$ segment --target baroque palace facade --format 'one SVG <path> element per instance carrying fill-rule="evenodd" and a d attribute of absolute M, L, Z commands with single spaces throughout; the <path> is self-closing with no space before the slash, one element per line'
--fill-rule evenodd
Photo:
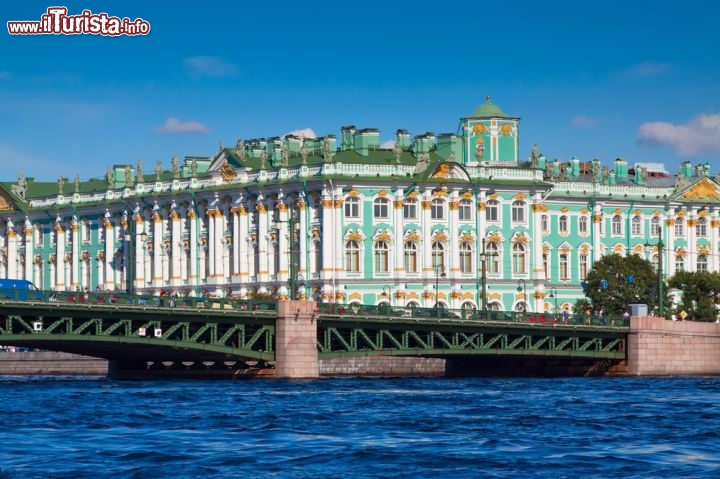
<path fill-rule="evenodd" d="M 261 292 L 282 299 L 292 296 L 326 302 L 432 307 L 438 302 L 444 307 L 549 312 L 571 308 L 583 294 L 581 284 L 594 261 L 607 254 L 637 254 L 662 265 L 668 278 L 676 271 L 720 271 L 720 176 L 711 176 L 708 165 L 683 164 L 676 176 L 618 159 L 607 167 L 598 162 L 547 160 L 534 146 L 527 161 L 519 158 L 519 118 L 503 112 L 489 100 L 463 119 L 456 134 L 411 134 L 397 129 L 394 149 L 381 148 L 378 129 L 342 127 L 340 134 L 307 140 L 294 136 L 238 141 L 234 147 L 221 147 L 212 158 L 186 157 L 182 165 L 176 156 L 166 172 L 159 161 L 153 173 L 144 174 L 141 160 L 135 165 L 115 165 L 104 178 L 44 183 L 20 175 L 17 182 L 0 184 L 0 247 L 0 277 L 28 279 L 44 290 L 115 290 L 151 294 L 170 293 L 243 297 Z"/>

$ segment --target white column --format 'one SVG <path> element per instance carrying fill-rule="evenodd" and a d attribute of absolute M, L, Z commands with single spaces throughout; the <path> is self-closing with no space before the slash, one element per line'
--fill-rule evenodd
<path fill-rule="evenodd" d="M 403 191 L 400 187 L 396 193 L 396 198 L 393 203 L 394 219 L 393 225 L 394 235 L 393 250 L 394 248 L 394 277 L 396 278 L 395 282 L 397 282 L 399 276 L 403 275 L 404 269 L 404 239 L 403 210 L 404 204 L 403 195 Z"/>
<path fill-rule="evenodd" d="M 208 224 L 207 228 L 208 250 L 207 252 L 208 256 L 208 270 L 206 274 L 208 279 L 215 277 L 215 258 L 216 246 L 215 248 L 216 235 L 215 220 L 216 210 L 212 209 L 207 210 Z"/>
<path fill-rule="evenodd" d="M 333 257 L 333 249 L 337 246 L 333 237 L 338 236 L 342 240 L 342 231 L 334 232 L 333 206 L 333 202 L 330 197 L 324 195 L 320 203 L 322 210 L 322 263 L 321 279 L 331 279 L 335 268 L 334 263 L 336 260 L 342 266 L 343 262 L 341 258 L 337 258 Z"/>
<path fill-rule="evenodd" d="M 34 282 L 33 271 L 34 258 L 34 254 L 33 229 L 31 224 L 27 221 L 25 225 L 24 231 L 25 253 L 24 276 L 25 279 Z M 38 287 L 42 287 L 39 284 Z"/>
<path fill-rule="evenodd" d="M 448 276 L 450 278 L 454 278 L 460 273 L 459 260 L 459 232 L 458 228 L 459 220 L 459 202 L 457 198 L 453 198 L 448 202 L 449 210 L 449 248 L 446 254 L 450 258 Z"/>
<path fill-rule="evenodd" d="M 697 210 L 693 209 L 688 216 L 686 221 L 687 229 L 686 235 L 687 239 L 687 256 L 686 271 L 694 272 L 697 271 L 697 239 L 696 234 L 697 214 Z"/>
<path fill-rule="evenodd" d="M 310 277 L 309 267 L 307 263 L 308 248 L 309 242 L 309 230 L 306 217 L 306 202 L 301 200 L 297 202 L 297 212 L 299 220 L 299 236 L 298 240 L 299 256 L 300 263 L 298 272 L 304 276 L 306 282 L 309 281 Z"/>
<path fill-rule="evenodd" d="M 178 286 L 182 285 L 181 263 L 183 258 L 181 223 L 180 214 L 176 211 L 172 211 L 169 216 L 169 221 L 171 221 L 171 259 L 172 263 L 170 267 L 170 284 L 173 286 Z"/>
<path fill-rule="evenodd" d="M 248 244 L 249 230 L 248 223 L 249 219 L 246 207 L 242 205 L 238 207 L 238 217 L 239 231 L 237 239 L 238 247 L 239 276 L 241 284 L 247 284 L 249 280 L 249 265 L 251 261 L 249 254 Z"/>
<path fill-rule="evenodd" d="M 163 256 L 162 252 L 164 247 L 162 239 L 163 235 L 162 229 L 163 227 L 163 219 L 159 212 L 156 211 L 153 215 L 153 253 L 152 284 L 153 288 L 160 288 L 163 284 Z"/>
<path fill-rule="evenodd" d="M 258 233 L 257 238 L 259 261 L 259 271 L 256 272 L 257 282 L 267 282 L 269 278 L 268 257 L 268 243 L 269 239 L 267 207 L 258 197 L 258 202 L 256 205 L 256 209 L 258 213 Z"/>
<path fill-rule="evenodd" d="M 422 247 L 422 261 L 424 277 L 428 279 L 433 279 L 435 275 L 432 260 L 432 248 L 431 225 L 431 199 L 428 197 L 421 201 L 421 217 L 422 239 L 421 245 Z"/>
<path fill-rule="evenodd" d="M 664 255 L 666 259 L 667 268 L 664 270 L 668 278 L 672 277 L 675 273 L 675 219 L 668 219 L 663 222 L 668 227 L 664 230 L 667 232 L 666 237 L 663 235 L 665 246 Z"/>
<path fill-rule="evenodd" d="M 55 290 L 65 290 L 66 269 L 65 246 L 65 233 L 64 229 L 60 223 L 55 224 L 56 236 L 56 262 Z M 10 238 L 11 242 L 14 238 Z"/>
<path fill-rule="evenodd" d="M 134 290 L 136 291 L 145 287 L 146 283 L 145 268 L 145 243 L 147 235 L 145 233 L 145 224 L 144 220 L 140 214 L 136 213 L 134 217 L 135 225 L 135 236 L 133 240 L 135 250 L 134 255 L 135 267 Z"/>
<path fill-rule="evenodd" d="M 545 290 L 544 286 L 547 280 L 543 260 L 543 244 L 542 219 L 542 215 L 548 211 L 548 207 L 540 203 L 536 203 L 532 205 L 532 246 L 533 270 L 534 288 L 539 294 L 535 296 L 533 311 L 540 312 L 544 312 Z M 541 199 L 538 194 L 536 201 Z"/>
<path fill-rule="evenodd" d="M 221 208 L 218 208 L 215 213 L 215 252 L 214 256 L 215 264 L 214 271 L 218 284 L 226 282 L 224 280 L 226 276 L 224 265 L 224 259 L 226 250 L 224 240 L 225 242 L 225 220 L 226 216 Z"/>
<path fill-rule="evenodd" d="M 233 207 L 231 210 L 233 222 L 232 233 L 232 268 L 231 272 L 234 280 L 237 281 L 240 274 L 240 243 L 241 239 L 239 230 L 240 226 L 240 207 Z"/>
<path fill-rule="evenodd" d="M 289 277 L 289 269 L 290 244 L 292 244 L 289 238 L 289 234 L 294 234 L 294 231 L 290 231 L 288 220 L 289 217 L 287 204 L 281 203 L 278 204 L 279 214 L 279 229 L 277 245 L 279 256 L 279 271 L 274 272 L 276 273 L 278 282 L 287 282 Z"/>
<path fill-rule="evenodd" d="M 712 218 L 709 221 L 710 234 L 711 254 L 711 261 L 709 265 L 709 272 L 720 272 L 720 262 L 718 246 L 719 241 L 718 234 L 718 228 L 720 225 L 720 220 L 717 215 L 717 211 L 715 211 Z"/>
<path fill-rule="evenodd" d="M 344 201 L 341 197 L 340 199 L 334 199 L 332 207 L 333 229 L 333 235 L 331 238 L 334 244 L 333 253 L 333 260 L 331 264 L 334 265 L 335 272 L 333 277 L 337 279 L 343 279 L 345 276 L 345 270 L 342 263 L 344 248 L 342 234 L 342 227 L 343 223 L 342 218 L 342 214 L 344 206 Z M 334 291 L 334 300 L 338 299 L 337 295 L 338 291 Z M 337 192 L 333 192 L 333 196 L 334 198 Z M 360 249 L 364 252 L 364 247 Z"/>
<path fill-rule="evenodd" d="M 198 285 L 199 280 L 198 273 L 198 250 L 199 246 L 198 235 L 198 221 L 197 214 L 193 209 L 187 212 L 187 220 L 189 223 L 189 232 L 190 230 L 189 239 L 189 283 L 194 286 Z"/>
<path fill-rule="evenodd" d="M 593 242 L 593 249 L 590 263 L 592 264 L 601 259 L 601 248 L 602 240 L 601 227 L 602 221 L 604 221 L 602 213 L 602 207 L 599 205 L 594 205 L 592 215 L 592 226 L 593 230 L 592 234 Z"/>
<path fill-rule="evenodd" d="M 10 225 L 7 231 L 8 243 L 7 266 L 7 277 L 13 279 L 17 279 L 18 275 L 17 269 L 18 247 L 17 243 L 18 241 L 17 237 L 17 233 Z"/>
<path fill-rule="evenodd" d="M 79 249 L 81 241 L 79 224 L 74 219 L 71 227 L 72 233 L 72 261 L 71 270 L 72 274 L 71 281 L 71 289 L 74 290 L 78 289 L 79 285 L 80 275 L 79 267 L 81 259 L 80 256 Z"/>

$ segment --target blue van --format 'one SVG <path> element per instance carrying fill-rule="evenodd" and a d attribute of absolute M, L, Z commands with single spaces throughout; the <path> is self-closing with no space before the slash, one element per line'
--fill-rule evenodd
<path fill-rule="evenodd" d="M 27 280 L 17 279 L 0 279 L 0 299 L 21 300 L 44 300 L 45 294 L 40 290 L 31 282 Z"/>

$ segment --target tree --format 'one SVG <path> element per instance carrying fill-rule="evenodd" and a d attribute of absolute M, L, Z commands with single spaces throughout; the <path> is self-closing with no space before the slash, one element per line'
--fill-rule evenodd
<path fill-rule="evenodd" d="M 591 303 L 593 313 L 598 314 L 601 310 L 605 313 L 613 315 L 621 315 L 628 310 L 630 304 L 647 304 L 650 310 L 658 307 L 658 275 L 650 262 L 636 255 L 624 256 L 614 254 L 603 257 L 594 263 L 583 285 L 586 297 Z M 669 304 L 665 300 L 664 304 Z"/>
<path fill-rule="evenodd" d="M 678 306 L 678 311 L 685 311 L 688 315 L 688 319 L 703 321 L 715 321 L 718 317 L 718 306 L 720 303 L 720 274 L 707 272 L 690 272 L 680 271 L 670 278 L 668 282 L 670 287 L 679 289 L 682 293 L 682 298 L 681 302 Z"/>

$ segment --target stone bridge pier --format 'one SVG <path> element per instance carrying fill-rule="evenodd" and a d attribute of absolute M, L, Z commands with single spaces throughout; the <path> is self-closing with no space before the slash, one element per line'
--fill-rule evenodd
<path fill-rule="evenodd" d="M 317 321 L 315 309 L 315 302 L 307 301 L 292 300 L 278 302 L 278 316 L 276 322 L 275 338 L 276 342 L 275 378 L 311 379 L 319 378 L 319 364 L 317 342 Z"/>

